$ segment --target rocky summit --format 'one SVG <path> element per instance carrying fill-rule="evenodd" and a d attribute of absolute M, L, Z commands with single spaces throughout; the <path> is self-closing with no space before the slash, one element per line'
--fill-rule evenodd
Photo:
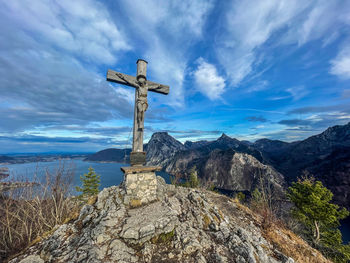
<path fill-rule="evenodd" d="M 12 263 L 78 262 L 208 262 L 266 263 L 289 262 L 329 262 L 315 250 L 310 247 L 292 233 L 275 226 L 267 230 L 262 227 L 262 219 L 237 201 L 210 191 L 179 187 L 172 185 L 167 185 L 161 177 L 157 177 L 157 194 L 158 200 L 146 205 L 132 208 L 125 205 L 123 200 L 125 193 L 122 187 L 116 186 L 106 188 L 82 207 L 81 211 L 74 216 L 65 224 L 56 227 L 49 235 L 27 249 L 20 255 L 10 261 Z"/>
<path fill-rule="evenodd" d="M 149 142 L 145 147 L 145 151 L 147 151 L 147 165 L 153 165 L 155 164 L 159 166 L 163 166 L 170 160 L 171 160 L 178 151 L 186 150 L 186 148 L 183 144 L 172 137 L 166 132 L 155 132 L 152 136 Z"/>

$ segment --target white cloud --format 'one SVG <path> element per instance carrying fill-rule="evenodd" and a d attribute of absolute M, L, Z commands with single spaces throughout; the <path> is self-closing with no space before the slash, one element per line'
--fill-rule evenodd
<path fill-rule="evenodd" d="M 133 108 L 129 98 L 124 93 L 116 91 L 106 82 L 104 77 L 87 67 L 68 52 L 60 52 L 45 43 L 37 40 L 18 28 L 16 24 L 8 23 L 0 36 L 0 93 L 7 102 L 0 107 L 0 114 L 5 125 L 0 126 L 0 130 L 11 131 L 21 131 L 32 128 L 48 125 L 62 125 L 66 124 L 77 125 L 83 125 L 92 122 L 101 122 L 116 118 L 132 118 L 132 112 Z"/>
<path fill-rule="evenodd" d="M 128 26 L 131 31 L 138 32 L 136 38 L 144 44 L 140 46 L 139 52 L 145 56 L 144 58 L 149 61 L 149 75 L 152 76 L 152 81 L 161 82 L 170 86 L 170 91 L 169 95 L 161 100 L 173 106 L 183 106 L 186 92 L 183 88 L 183 83 L 185 76 L 189 57 L 187 53 L 191 45 L 202 38 L 202 30 L 207 16 L 213 5 L 213 0 L 205 1 L 200 0 L 188 1 L 162 1 L 156 0 L 150 1 L 136 0 L 134 1 L 122 1 L 123 9 L 127 17 L 132 17 Z"/>
<path fill-rule="evenodd" d="M 73 1 L 64 0 L 60 1 L 46 1 L 15 0 L 11 1 L 5 1 L 0 4 L 2 16 L 7 18 L 9 22 L 15 24 L 25 31 L 28 31 L 35 35 L 41 41 L 68 52 L 75 56 L 80 56 L 84 59 L 93 61 L 96 63 L 113 63 L 117 60 L 116 52 L 128 50 L 131 48 L 122 32 L 112 23 L 108 12 L 104 6 L 98 2 L 89 0 L 85 1 L 81 0 Z"/>
<path fill-rule="evenodd" d="M 269 82 L 265 80 L 260 80 L 255 83 L 250 87 L 245 90 L 248 92 L 255 92 L 265 90 L 268 88 L 269 84 Z"/>
<path fill-rule="evenodd" d="M 124 88 L 119 86 L 119 87 L 114 88 L 114 89 L 117 94 L 117 96 L 124 97 L 132 106 L 135 102 L 135 89 L 133 88 Z"/>
<path fill-rule="evenodd" d="M 343 1 L 324 1 L 320 0 L 308 1 L 299 0 L 295 1 L 283 0 L 265 0 L 263 1 L 232 1 L 227 10 L 226 16 L 223 18 L 224 30 L 217 35 L 216 40 L 216 52 L 219 60 L 225 69 L 232 85 L 236 86 L 245 78 L 250 74 L 253 73 L 259 64 L 264 61 L 263 53 L 260 50 L 270 39 L 275 38 L 268 48 L 272 48 L 274 44 L 294 44 L 303 45 L 309 41 L 321 38 L 324 42 L 324 47 L 340 35 L 331 33 L 339 30 L 350 21 L 348 14 L 350 11 L 350 4 Z"/>
<path fill-rule="evenodd" d="M 253 2 L 245 1 L 233 1 L 231 6 L 225 17 L 226 26 L 226 30 L 222 35 L 217 50 L 218 57 L 220 61 L 225 67 L 233 85 L 240 83 L 253 69 L 253 65 L 256 60 L 256 49 L 266 42 L 274 32 L 286 26 L 289 20 L 303 10 L 306 6 L 293 1 L 268 0 L 266 1 Z"/>
<path fill-rule="evenodd" d="M 217 71 L 214 65 L 205 62 L 203 58 L 199 58 L 197 61 L 198 65 L 199 64 L 197 69 L 194 73 L 194 76 L 196 84 L 198 91 L 212 100 L 219 99 L 225 90 L 225 81 L 223 77 L 219 76 Z"/>
<path fill-rule="evenodd" d="M 302 86 L 296 86 L 286 89 L 287 92 L 290 93 L 294 101 L 298 100 L 306 96 L 309 92 L 305 87 L 305 86 L 300 85 Z"/>
<path fill-rule="evenodd" d="M 306 18 L 304 22 L 297 29 L 298 31 L 296 36 L 298 40 L 298 44 L 301 45 L 311 40 L 319 38 L 324 35 L 326 39 L 325 41 L 329 41 L 329 36 L 333 33 L 333 37 L 337 37 L 334 33 L 333 27 L 339 22 L 339 12 L 340 8 L 345 8 L 341 6 L 339 1 L 314 1 L 314 5 L 310 6 L 309 13 L 306 14 Z M 335 39 L 331 39 L 332 41 Z"/>
<path fill-rule="evenodd" d="M 338 54 L 335 59 L 331 60 L 331 66 L 330 73 L 336 75 L 341 78 L 348 79 L 350 79 L 350 46 L 346 46 L 342 48 L 342 49 Z"/>
<path fill-rule="evenodd" d="M 190 45 L 189 41 L 196 41 L 201 38 L 202 28 L 205 21 L 205 17 L 211 6 L 210 2 L 195 1 L 188 3 L 154 1 L 137 3 L 129 1 L 130 8 L 124 8 L 130 20 L 129 24 L 119 16 L 115 19 L 115 14 L 100 2 L 88 0 L 70 1 L 66 0 L 58 1 L 51 0 L 45 1 L 14 0 L 0 3 L 0 25 L 2 29 L 0 36 L 0 89 L 2 98 L 8 102 L 0 107 L 0 113 L 6 126 L 1 126 L 0 130 L 13 131 L 20 131 L 48 125 L 86 125 L 114 119 L 132 118 L 134 95 L 133 89 L 109 85 L 97 70 L 99 65 L 115 63 L 121 55 L 132 48 L 129 44 L 129 39 L 138 44 L 138 50 L 146 59 L 150 58 L 150 80 L 170 85 L 170 96 L 163 96 L 159 103 L 163 103 L 182 106 L 184 102 L 183 82 L 185 77 L 188 58 L 186 54 Z M 163 113 L 151 111 L 157 105 L 153 103 L 147 116 L 149 120 L 156 119 Z M 114 10 L 119 14 L 124 12 L 121 3 L 119 8 Z M 154 9 L 148 8 L 153 5 Z"/>
<path fill-rule="evenodd" d="M 169 105 L 176 106 L 182 106 L 184 102 L 184 97 L 183 82 L 185 75 L 186 70 L 187 62 L 183 55 L 183 50 L 175 50 L 167 48 L 158 38 L 153 42 L 153 49 L 148 49 L 145 53 L 146 58 L 150 60 L 150 71 L 153 75 L 151 81 L 159 82 L 166 85 L 170 85 L 170 92 L 168 96 L 160 100 L 167 101 Z"/>
<path fill-rule="evenodd" d="M 166 30 L 163 34 L 167 34 L 175 39 L 179 36 L 183 41 L 184 38 L 194 34 L 199 37 L 202 33 L 202 28 L 207 14 L 213 6 L 213 0 L 206 1 L 196 0 L 187 2 L 181 1 L 165 1 L 153 0 L 147 1 L 139 0 L 129 1 L 125 0 L 123 3 L 125 12 L 127 12 L 128 16 L 133 18 L 132 21 L 140 34 L 145 38 L 154 37 L 157 28 Z M 149 29 L 154 29 L 154 31 L 149 31 Z M 164 38 L 163 41 L 168 42 Z"/>

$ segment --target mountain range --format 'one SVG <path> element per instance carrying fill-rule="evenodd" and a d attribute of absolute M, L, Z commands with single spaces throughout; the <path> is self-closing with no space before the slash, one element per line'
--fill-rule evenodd
<path fill-rule="evenodd" d="M 224 134 L 215 141 L 206 141 L 192 142 L 188 141 L 183 144 L 165 132 L 154 133 L 145 148 L 147 152 L 147 165 L 160 165 L 168 173 L 182 177 L 187 177 L 191 168 L 195 166 L 199 176 L 203 183 L 225 190 L 251 193 L 262 181 L 270 186 L 274 190 L 279 192 L 298 178 L 306 174 L 312 175 L 334 193 L 334 199 L 337 204 L 350 208 L 350 123 L 331 127 L 319 134 L 297 142 L 285 142 L 277 140 L 261 139 L 253 143 L 232 138 Z M 131 150 L 106 149 L 88 157 L 86 160 L 122 162 Z"/>

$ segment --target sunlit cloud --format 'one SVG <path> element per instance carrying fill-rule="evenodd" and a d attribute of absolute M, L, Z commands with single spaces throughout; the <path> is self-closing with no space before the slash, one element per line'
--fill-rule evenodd
<path fill-rule="evenodd" d="M 350 45 L 342 48 L 342 49 L 339 53 L 335 59 L 331 60 L 331 66 L 330 73 L 338 76 L 343 79 L 350 79 Z"/>
<path fill-rule="evenodd" d="M 219 75 L 214 65 L 205 62 L 203 58 L 200 58 L 197 60 L 198 66 L 194 74 L 193 72 L 198 91 L 212 100 L 219 99 L 225 90 L 225 82 L 224 78 Z"/>

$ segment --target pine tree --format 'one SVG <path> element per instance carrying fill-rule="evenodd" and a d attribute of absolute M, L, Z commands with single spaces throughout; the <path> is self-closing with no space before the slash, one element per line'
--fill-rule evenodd
<path fill-rule="evenodd" d="M 346 218 L 350 214 L 345 208 L 341 208 L 337 205 L 331 203 L 333 197 L 333 193 L 325 187 L 323 186 L 322 182 L 318 181 L 311 177 L 312 178 L 305 177 L 293 183 L 289 190 L 288 196 L 295 206 L 292 210 L 292 215 L 300 221 L 306 228 L 310 232 L 309 236 L 316 247 L 322 250 L 336 262 L 347 262 L 350 258 L 348 253 L 349 245 L 343 245 L 341 232 L 338 228 L 340 224 L 339 220 Z"/>
<path fill-rule="evenodd" d="M 93 195 L 94 195 L 98 194 L 99 190 L 100 182 L 100 176 L 96 174 L 93 168 L 89 166 L 89 170 L 88 174 L 84 174 L 83 176 L 80 176 L 80 180 L 82 181 L 83 185 L 83 187 L 76 187 L 76 189 L 78 192 L 82 192 L 80 196 L 78 196 L 82 199 L 85 199 Z"/>
<path fill-rule="evenodd" d="M 190 187 L 195 188 L 199 186 L 199 181 L 197 172 L 196 167 L 197 166 L 193 166 L 191 170 L 190 171 L 190 176 L 189 181 Z"/>

